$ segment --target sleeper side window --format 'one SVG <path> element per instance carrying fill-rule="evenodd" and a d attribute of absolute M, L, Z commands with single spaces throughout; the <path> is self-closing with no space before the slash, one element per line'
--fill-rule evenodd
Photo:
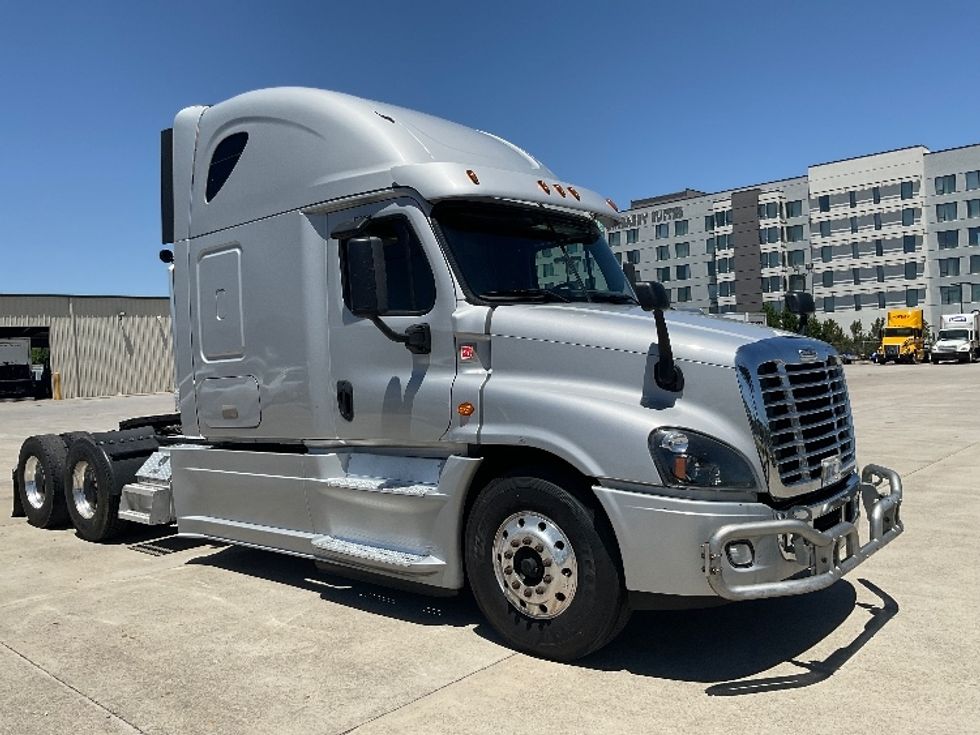
<path fill-rule="evenodd" d="M 205 196 L 206 202 L 210 202 L 218 193 L 229 178 L 244 150 L 248 140 L 248 132 L 237 132 L 223 139 L 216 148 L 209 164 Z"/>
<path fill-rule="evenodd" d="M 407 218 L 396 216 L 371 221 L 365 228 L 358 233 L 358 237 L 379 237 L 383 244 L 388 291 L 387 296 L 388 307 L 385 315 L 419 315 L 430 311 L 434 305 L 436 292 L 433 274 L 419 239 Z M 344 304 L 350 309 L 349 290 L 346 280 L 343 285 Z M 346 240 L 341 245 L 341 258 L 346 260 Z"/>

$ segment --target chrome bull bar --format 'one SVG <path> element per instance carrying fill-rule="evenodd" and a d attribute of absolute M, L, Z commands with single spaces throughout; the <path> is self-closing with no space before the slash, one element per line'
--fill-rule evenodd
<path fill-rule="evenodd" d="M 747 600 L 804 594 L 828 587 L 867 559 L 903 532 L 904 528 L 900 515 L 902 484 L 900 476 L 892 470 L 870 463 L 862 471 L 858 489 L 868 517 L 869 541 L 861 546 L 856 523 L 843 521 L 824 531 L 817 530 L 806 521 L 788 518 L 725 525 L 717 529 L 702 546 L 703 568 L 709 586 L 720 597 L 731 600 Z M 729 561 L 726 549 L 729 543 L 767 539 L 777 544 L 779 535 L 794 538 L 795 546 L 809 548 L 809 562 L 806 568 L 789 579 L 740 583 L 731 580 L 742 572 Z M 879 494 L 877 486 L 887 480 L 889 487 L 888 494 Z"/>

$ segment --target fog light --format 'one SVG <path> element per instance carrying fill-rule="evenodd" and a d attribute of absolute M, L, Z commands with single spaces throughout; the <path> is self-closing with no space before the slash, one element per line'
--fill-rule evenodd
<path fill-rule="evenodd" d="M 726 549 L 726 553 L 729 561 L 733 567 L 740 568 L 750 567 L 754 561 L 754 550 L 751 544 L 747 541 L 738 541 L 727 544 Z"/>

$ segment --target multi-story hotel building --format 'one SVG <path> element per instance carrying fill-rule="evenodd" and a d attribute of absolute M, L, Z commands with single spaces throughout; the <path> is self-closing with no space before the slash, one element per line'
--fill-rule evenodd
<path fill-rule="evenodd" d="M 622 225 L 608 234 L 616 256 L 636 266 L 642 279 L 662 281 L 676 305 L 702 308 L 713 313 L 761 311 L 764 302 L 780 305 L 787 289 L 811 291 L 821 317 L 832 317 L 846 329 L 857 318 L 867 327 L 890 308 L 913 306 L 925 307 L 927 321 L 937 325 L 942 313 L 980 308 L 980 148 L 980 144 L 936 152 L 918 146 L 810 166 L 806 175 L 710 194 L 690 189 L 672 194 L 633 201 Z"/>

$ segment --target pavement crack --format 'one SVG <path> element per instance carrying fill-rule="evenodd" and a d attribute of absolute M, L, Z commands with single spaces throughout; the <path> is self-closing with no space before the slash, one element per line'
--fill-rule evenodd
<path fill-rule="evenodd" d="M 956 455 L 979 446 L 980 446 L 980 442 L 975 442 L 951 452 L 946 455 L 910 472 L 904 474 L 905 477 L 909 477 L 934 466 Z"/>
<path fill-rule="evenodd" d="M 484 666 L 470 672 L 431 690 L 397 706 L 383 712 L 337 734 L 338 735 L 348 735 L 369 724 L 412 705 L 441 691 L 489 669 L 512 658 L 518 654 L 513 652 Z"/>
<path fill-rule="evenodd" d="M 1 640 L 0 646 L 43 674 L 73 692 L 104 712 L 113 719 L 118 721 L 139 735 L 148 735 L 145 731 L 135 725 L 68 682 L 49 671 L 39 664 Z"/>

